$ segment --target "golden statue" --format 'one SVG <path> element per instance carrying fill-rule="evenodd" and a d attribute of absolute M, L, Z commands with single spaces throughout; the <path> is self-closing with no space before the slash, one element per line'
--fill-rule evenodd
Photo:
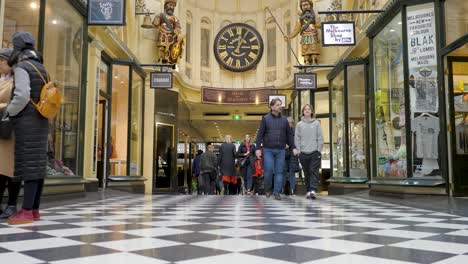
<path fill-rule="evenodd" d="M 287 41 L 294 38 L 299 34 L 301 35 L 302 55 L 304 59 L 306 65 L 318 64 L 318 59 L 320 55 L 320 42 L 319 38 L 318 29 L 320 26 L 318 22 L 314 13 L 312 0 L 300 0 L 300 7 L 302 12 L 300 18 L 295 27 L 293 31 L 290 36 L 285 36 L 285 40 Z"/>
<path fill-rule="evenodd" d="M 164 12 L 156 16 L 152 22 L 152 26 L 158 30 L 158 42 L 157 44 L 159 52 L 159 63 L 165 63 L 176 64 L 181 57 L 182 57 L 184 41 L 184 36 L 181 36 L 181 27 L 179 19 L 174 15 L 174 11 L 177 4 L 177 0 L 165 0 L 164 7 Z"/>

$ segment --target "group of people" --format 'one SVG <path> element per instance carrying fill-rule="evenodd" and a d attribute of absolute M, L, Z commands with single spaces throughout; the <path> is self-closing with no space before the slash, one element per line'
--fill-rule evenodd
<path fill-rule="evenodd" d="M 257 194 L 263 186 L 266 197 L 274 196 L 276 200 L 281 200 L 281 194 L 285 192 L 286 180 L 286 174 L 289 174 L 290 192 L 293 196 L 295 192 L 295 173 L 299 170 L 300 164 L 304 173 L 305 183 L 307 191 L 306 199 L 316 199 L 317 195 L 323 143 L 323 136 L 320 123 L 314 116 L 313 107 L 307 103 L 302 109 L 302 119 L 294 128 L 294 119 L 282 116 L 282 101 L 277 97 L 271 101 L 270 106 L 271 111 L 262 118 L 256 140 L 256 144 L 252 143 L 250 134 L 245 135 L 244 141 L 239 147 L 237 151 L 230 135 L 225 136 L 225 141 L 220 147 L 218 157 L 214 152 L 214 145 L 209 142 L 207 152 L 199 151 L 194 161 L 192 173 L 198 178 L 199 194 L 238 194 L 242 192 L 248 195 Z M 264 179 L 262 187 L 260 179 Z M 238 167 L 241 175 L 236 171 Z"/>
<path fill-rule="evenodd" d="M 4 48 L 0 50 L 0 114 L 3 130 L 8 125 L 12 127 L 12 133 L 2 137 L 0 141 L 0 205 L 6 188 L 8 192 L 8 204 L 4 207 L 0 207 L 0 218 L 8 219 L 8 224 L 13 225 L 31 223 L 40 219 L 39 206 L 46 175 L 49 126 L 48 119 L 42 116 L 33 104 L 40 100 L 42 88 L 49 77 L 43 63 L 43 59 L 40 53 L 34 49 L 35 40 L 32 34 L 28 32 L 16 32 L 12 38 L 13 48 Z M 17 201 L 22 184 L 24 194 L 22 208 L 17 210 Z"/>

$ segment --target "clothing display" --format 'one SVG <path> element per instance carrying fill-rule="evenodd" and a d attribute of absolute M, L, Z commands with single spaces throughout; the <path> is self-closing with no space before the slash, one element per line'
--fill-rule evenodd
<path fill-rule="evenodd" d="M 438 112 L 438 102 L 437 79 L 437 72 L 430 69 L 422 69 L 417 72 L 413 73 L 410 77 L 410 86 L 415 89 L 414 94 L 415 103 L 414 106 L 414 112 L 423 113 L 423 112 L 436 113 Z"/>
<path fill-rule="evenodd" d="M 438 159 L 438 137 L 440 130 L 439 118 L 428 114 L 424 114 L 417 117 L 413 120 L 412 130 L 416 135 L 416 154 L 418 158 L 423 158 Z"/>

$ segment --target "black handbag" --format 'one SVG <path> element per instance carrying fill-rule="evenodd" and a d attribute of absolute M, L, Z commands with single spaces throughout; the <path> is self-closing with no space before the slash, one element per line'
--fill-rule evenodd
<path fill-rule="evenodd" d="M 7 113 L 1 113 L 0 126 L 0 138 L 3 139 L 11 139 L 12 137 L 13 130 L 13 126 L 11 122 L 9 117 L 5 114 Z"/>

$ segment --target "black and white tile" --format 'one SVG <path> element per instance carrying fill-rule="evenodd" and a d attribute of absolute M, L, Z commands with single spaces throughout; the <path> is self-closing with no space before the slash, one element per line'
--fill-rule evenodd
<path fill-rule="evenodd" d="M 468 263 L 468 218 L 461 216 L 349 196 L 322 196 L 313 202 L 300 197 L 278 201 L 264 197 L 226 196 L 150 196 L 124 195 L 95 201 L 73 202 L 42 210 L 42 221 L 13 227 L 0 222 L 0 263 L 31 264 L 50 263 L 59 264 L 136 263 L 141 264 L 154 263 L 208 264 L 253 263 L 286 264 L 295 263 L 318 264 L 352 263 L 393 264 L 415 263 L 460 264 Z"/>

